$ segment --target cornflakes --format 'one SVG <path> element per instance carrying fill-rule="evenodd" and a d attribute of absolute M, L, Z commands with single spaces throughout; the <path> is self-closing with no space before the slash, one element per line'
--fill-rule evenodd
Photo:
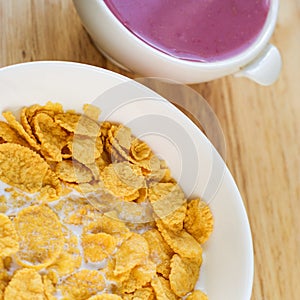
<path fill-rule="evenodd" d="M 170 183 L 158 183 L 152 185 L 149 190 L 149 198 L 155 213 L 170 230 L 179 231 L 183 229 L 183 222 L 186 215 L 186 207 L 184 194 L 180 187 L 176 184 Z"/>
<path fill-rule="evenodd" d="M 81 270 L 71 275 L 65 279 L 62 283 L 57 286 L 61 291 L 63 296 L 67 299 L 85 300 L 101 291 L 105 288 L 105 281 L 102 274 L 98 271 L 94 270 Z"/>
<path fill-rule="evenodd" d="M 85 183 L 89 182 L 93 180 L 93 175 L 91 171 L 86 166 L 79 163 L 75 161 L 69 160 L 65 160 L 61 162 L 59 162 L 56 166 L 55 171 L 57 175 L 61 180 L 66 182 L 81 183 Z"/>
<path fill-rule="evenodd" d="M 45 105 L 40 107 L 40 108 L 36 110 L 35 115 L 38 112 L 45 112 L 51 116 L 53 117 L 55 115 L 61 113 L 63 113 L 63 106 L 59 103 L 54 103 L 50 101 L 48 101 Z"/>
<path fill-rule="evenodd" d="M 118 126 L 112 125 L 110 129 L 107 132 L 107 136 L 105 146 L 106 146 L 106 150 L 118 161 L 120 161 L 124 160 L 136 165 L 149 171 L 151 171 L 159 169 L 160 165 L 160 161 L 159 160 L 155 155 L 151 155 L 146 159 L 138 161 L 133 158 L 128 150 L 128 149 L 122 147 L 119 143 L 115 136 L 118 132 Z"/>
<path fill-rule="evenodd" d="M 194 258 L 201 257 L 202 255 L 202 249 L 199 243 L 188 233 L 184 230 L 184 229 L 178 232 L 175 232 L 166 228 L 162 222 L 161 220 L 157 220 L 156 223 L 164 239 L 173 250 L 176 253 L 183 257 L 188 258 Z"/>
<path fill-rule="evenodd" d="M 3 143 L 5 142 L 19 144 L 23 146 L 28 146 L 28 143 L 20 136 L 18 134 L 10 125 L 4 122 L 0 121 L 0 137 L 3 141 Z"/>
<path fill-rule="evenodd" d="M 3 300 L 4 298 L 4 293 L 5 289 L 7 286 L 11 278 L 6 270 L 4 270 L 0 268 L 0 299 Z"/>
<path fill-rule="evenodd" d="M 23 300 L 29 300 L 27 299 L 36 300 L 44 300 L 44 288 L 41 277 L 35 270 L 31 269 L 24 268 L 16 271 L 8 285 L 5 290 L 4 295 L 4 300 L 16 300 L 14 299 Z"/>
<path fill-rule="evenodd" d="M 141 288 L 145 285 L 150 282 L 156 273 L 156 268 L 155 264 L 150 261 L 145 264 L 139 265 L 133 268 L 133 269 L 130 273 L 130 277 L 122 283 L 122 287 L 121 290 L 123 293 L 129 293 L 133 292 L 138 289 Z"/>
<path fill-rule="evenodd" d="M 188 208 L 184 222 L 184 228 L 201 244 L 206 242 L 210 236 L 213 230 L 213 217 L 209 207 L 205 202 L 199 199 L 196 199 L 189 202 Z"/>
<path fill-rule="evenodd" d="M 56 271 L 60 276 L 64 276 L 72 273 L 81 266 L 82 261 L 82 257 L 79 248 L 79 243 L 78 239 L 76 235 L 66 228 L 63 228 L 64 240 L 64 246 L 63 250 L 53 264 L 52 264 L 46 269 Z"/>
<path fill-rule="evenodd" d="M 19 249 L 19 238 L 17 234 L 13 224 L 9 218 L 5 215 L 0 213 L 0 259 L 5 257 L 16 253 Z"/>
<path fill-rule="evenodd" d="M 76 135 L 73 140 L 72 145 L 71 151 L 74 159 L 83 164 L 86 165 L 95 163 L 95 160 L 100 157 L 101 153 L 102 153 L 102 149 L 99 149 L 99 144 L 98 146 L 96 142 L 100 140 L 92 137 L 89 137 Z"/>
<path fill-rule="evenodd" d="M 77 134 L 75 135 L 79 135 L 91 137 L 96 137 L 100 135 L 101 133 L 99 124 L 95 121 L 83 115 L 72 113 L 63 113 L 59 114 L 56 114 L 54 118 L 56 123 L 60 125 L 63 128 L 68 131 Z"/>
<path fill-rule="evenodd" d="M 196 290 L 190 294 L 187 298 L 187 300 L 208 300 L 208 299 L 207 295 L 203 293 L 203 292 L 199 290 Z"/>
<path fill-rule="evenodd" d="M 154 300 L 155 298 L 154 292 L 152 288 L 150 287 L 142 287 L 144 288 L 137 289 L 134 293 L 130 294 L 123 294 L 123 299 L 126 300 Z"/>
<path fill-rule="evenodd" d="M 155 292 L 157 300 L 175 300 L 179 298 L 172 292 L 169 281 L 164 278 L 160 276 L 156 276 L 152 279 L 151 283 L 151 287 L 152 286 Z"/>
<path fill-rule="evenodd" d="M 8 111 L 9 112 L 3 112 L 2 114 L 5 118 L 10 126 L 29 144 L 33 149 L 38 150 L 40 149 L 40 146 L 35 139 L 32 138 L 25 130 L 21 124 L 17 121 L 15 117 L 12 113 Z"/>
<path fill-rule="evenodd" d="M 17 216 L 14 220 L 15 227 L 20 239 L 20 249 L 18 252 L 16 257 L 18 262 L 23 266 L 39 269 L 46 267 L 55 261 L 61 252 L 64 243 L 64 239 L 62 231 L 62 227 L 56 214 L 48 207 L 44 205 L 39 206 L 32 206 L 25 208 L 19 212 Z"/>
<path fill-rule="evenodd" d="M 191 299 L 208 299 L 204 293 L 194 290 L 202 261 L 202 244 L 208 239 L 213 229 L 213 218 L 208 206 L 201 199 L 188 200 L 172 175 L 166 163 L 158 158 L 147 144 L 132 134 L 131 129 L 121 124 L 97 121 L 101 112 L 98 107 L 88 104 L 83 106 L 83 115 L 73 110 L 64 111 L 60 103 L 48 102 L 44 105 L 32 105 L 21 109 L 20 121 L 9 111 L 2 113 L 7 122 L 0 121 L 0 180 L 11 186 L 4 189 L 6 194 L 0 195 L 0 299 L 87 300 L 109 299 L 140 300 L 164 300 L 184 298 Z"/>
<path fill-rule="evenodd" d="M 120 244 L 125 240 L 130 237 L 132 233 L 130 231 L 124 222 L 120 220 L 115 216 L 111 216 L 103 215 L 95 221 L 93 221 L 88 224 L 83 228 L 83 232 L 86 233 L 94 233 L 92 234 L 100 233 L 102 232 L 112 236 L 116 239 L 118 245 L 119 244 Z"/>
<path fill-rule="evenodd" d="M 104 233 L 98 233 L 94 234 L 86 234 L 82 235 L 82 245 L 84 253 L 85 260 L 88 262 L 94 262 L 101 261 L 111 255 L 115 249 L 116 245 L 116 239 L 112 236 L 108 234 Z"/>
<path fill-rule="evenodd" d="M 133 194 L 140 188 L 144 187 L 145 183 L 144 179 L 142 175 L 141 170 L 138 166 L 133 165 L 127 162 L 120 163 L 115 163 L 108 166 L 104 168 L 101 174 L 101 180 L 103 181 L 104 185 L 110 192 L 116 196 L 121 197 L 129 196 Z"/>
<path fill-rule="evenodd" d="M 200 267 L 202 262 L 202 258 L 193 259 L 183 258 L 176 254 L 172 257 L 171 264 L 171 272 L 169 278 L 171 287 L 174 292 L 177 296 L 182 297 L 193 290 L 195 286 L 199 276 Z"/>
<path fill-rule="evenodd" d="M 43 275 L 42 278 L 42 280 L 44 288 L 44 294 L 46 299 L 49 300 L 56 300 L 57 298 L 55 297 L 56 289 L 56 288 L 53 282 L 49 277 L 48 275 Z"/>
<path fill-rule="evenodd" d="M 84 115 L 88 117 L 93 120 L 97 121 L 101 113 L 101 112 L 100 108 L 97 107 L 93 105 L 89 104 L 84 104 L 83 107 Z"/>
<path fill-rule="evenodd" d="M 156 272 L 162 275 L 166 278 L 168 278 L 170 273 L 170 266 L 171 258 L 174 253 L 172 249 L 169 246 L 164 240 L 160 233 L 155 229 L 151 229 L 153 230 L 146 231 L 143 235 L 144 237 L 147 241 L 149 246 L 150 252 L 150 257 L 152 261 L 156 264 Z"/>
<path fill-rule="evenodd" d="M 34 132 L 38 139 L 41 144 L 41 150 L 40 150 L 43 155 L 47 160 L 54 161 L 58 162 L 62 160 L 62 156 L 61 152 L 63 148 L 67 143 L 68 133 L 64 130 L 56 123 L 54 122 L 53 118 L 46 113 L 41 112 L 36 114 L 33 118 L 33 124 Z"/>
<path fill-rule="evenodd" d="M 149 249 L 148 244 L 145 238 L 138 234 L 133 233 L 130 238 L 123 242 L 115 256 L 116 260 L 116 264 L 114 272 L 115 275 L 125 274 L 129 272 L 136 266 L 144 263 L 147 259 L 149 255 Z"/>
<path fill-rule="evenodd" d="M 120 296 L 112 294 L 100 294 L 102 295 L 97 295 L 93 296 L 87 300 L 122 300 L 122 298 Z"/>
<path fill-rule="evenodd" d="M 25 192 L 34 193 L 39 191 L 42 187 L 43 181 L 48 169 L 48 165 L 37 153 L 33 151 L 28 148 L 15 144 L 6 143 L 8 144 L 0 144 L 0 179 L 4 182 L 15 187 L 19 188 Z"/>
<path fill-rule="evenodd" d="M 130 149 L 131 145 L 132 138 L 131 134 L 131 130 L 129 128 L 122 125 L 121 125 L 115 130 L 114 135 L 114 137 L 117 142 L 119 145 L 120 146 L 127 151 Z"/>
<path fill-rule="evenodd" d="M 131 144 L 130 147 L 131 154 L 134 159 L 138 161 L 145 160 L 149 158 L 152 152 L 150 147 L 144 142 L 138 139 L 134 139 Z"/>
<path fill-rule="evenodd" d="M 58 199 L 62 194 L 62 186 L 60 181 L 56 174 L 50 169 L 48 169 L 44 178 L 43 177 L 42 187 L 40 191 L 39 199 L 40 199 L 44 202 L 50 202 Z"/>
<path fill-rule="evenodd" d="M 7 200 L 5 196 L 3 195 L 1 195 L 0 198 L 0 213 L 6 213 L 6 212 L 8 209 Z"/>

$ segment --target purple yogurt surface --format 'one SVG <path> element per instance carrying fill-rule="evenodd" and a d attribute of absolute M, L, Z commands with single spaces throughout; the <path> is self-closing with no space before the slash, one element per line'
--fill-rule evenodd
<path fill-rule="evenodd" d="M 256 39 L 264 26 L 270 6 L 270 0 L 103 0 L 111 11 L 124 26 L 139 38 L 151 46 L 171 56 L 186 60 L 205 62 L 211 62 L 223 60 L 238 54 L 249 47 Z"/>

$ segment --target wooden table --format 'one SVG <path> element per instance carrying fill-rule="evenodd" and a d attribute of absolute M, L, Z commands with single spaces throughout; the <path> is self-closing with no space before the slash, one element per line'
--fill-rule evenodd
<path fill-rule="evenodd" d="M 227 149 L 226 162 L 236 181 L 245 203 L 252 229 L 255 255 L 255 274 L 252 300 L 293 300 L 300 299 L 300 258 L 300 223 L 299 219 L 300 209 L 300 57 L 300 0 L 290 0 L 281 2 L 279 18 L 273 41 L 280 49 L 284 61 L 282 73 L 277 83 L 270 87 L 262 87 L 248 80 L 229 77 L 203 84 L 196 84 L 191 87 L 204 96 L 215 112 L 221 124 L 225 137 Z M 71 0 L 0 0 L 0 25 L 1 35 L 0 66 L 36 60 L 64 60 L 82 62 L 106 68 L 133 77 L 137 75 L 126 73 L 115 66 L 98 53 L 81 24 Z"/>

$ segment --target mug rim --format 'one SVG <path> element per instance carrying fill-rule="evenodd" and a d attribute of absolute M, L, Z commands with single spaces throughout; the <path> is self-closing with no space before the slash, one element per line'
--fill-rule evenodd
<path fill-rule="evenodd" d="M 203 62 L 177 58 L 162 51 L 150 45 L 138 37 L 122 24 L 121 22 L 113 13 L 105 3 L 104 1 L 97 1 L 97 2 L 107 14 L 110 19 L 119 30 L 130 40 L 146 50 L 153 55 L 165 61 L 182 66 L 215 70 L 217 68 L 225 68 L 233 66 L 242 67 L 254 59 L 255 59 L 268 43 L 274 31 L 277 20 L 279 5 L 279 0 L 270 0 L 270 6 L 265 23 L 259 34 L 253 43 L 243 51 L 240 53 L 218 61 L 210 62 Z"/>

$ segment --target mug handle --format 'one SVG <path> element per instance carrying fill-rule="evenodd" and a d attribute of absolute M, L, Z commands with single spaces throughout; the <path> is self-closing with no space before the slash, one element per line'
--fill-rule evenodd
<path fill-rule="evenodd" d="M 260 54 L 257 58 L 241 69 L 241 70 L 234 74 L 237 77 L 246 77 L 260 84 L 260 85 L 267 86 L 273 84 L 278 78 L 281 70 L 282 64 L 281 54 L 277 48 L 273 44 L 268 44 L 264 50 Z"/>

